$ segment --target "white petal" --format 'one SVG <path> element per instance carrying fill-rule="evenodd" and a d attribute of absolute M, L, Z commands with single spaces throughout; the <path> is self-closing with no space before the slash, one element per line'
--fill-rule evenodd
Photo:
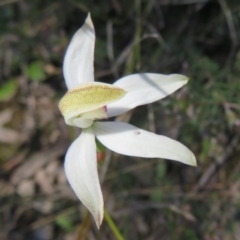
<path fill-rule="evenodd" d="M 94 69 L 93 65 L 94 57 L 95 33 L 93 24 L 91 20 L 90 14 L 88 14 L 84 24 L 75 34 L 72 39 L 67 50 L 64 60 L 63 67 L 63 72 L 66 84 L 69 90 L 70 89 L 82 83 L 94 81 Z"/>
<path fill-rule="evenodd" d="M 96 149 L 95 138 L 92 130 L 93 129 L 89 128 L 84 130 L 81 134 L 72 144 L 68 150 L 65 160 L 65 170 L 67 178 L 71 186 L 78 197 L 82 202 L 88 209 L 92 214 L 99 229 L 99 227 L 103 218 L 103 199 L 98 177 L 96 157 Z"/>
<path fill-rule="evenodd" d="M 164 158 L 179 161 L 183 163 L 191 165 L 196 166 L 196 160 L 194 155 L 189 149 L 179 142 L 176 141 L 169 138 L 152 133 L 135 127 L 129 124 L 120 122 L 96 122 L 93 126 L 95 134 L 100 142 L 108 148 L 118 153 L 126 155 L 150 158 Z"/>
<path fill-rule="evenodd" d="M 115 82 L 113 85 L 121 88 L 128 92 L 124 97 L 119 100 L 108 105 L 108 116 L 110 117 L 119 115 L 136 107 L 142 105 L 154 102 L 163 98 L 167 96 L 175 91 L 180 88 L 188 82 L 188 78 L 182 75 L 176 74 L 167 75 L 150 73 L 144 73 L 140 74 L 135 74 L 124 77 Z"/>
<path fill-rule="evenodd" d="M 81 128 L 87 128 L 91 126 L 93 122 L 93 119 L 81 118 L 80 116 L 79 118 L 75 118 L 70 121 L 66 122 L 66 124 L 74 126 Z"/>

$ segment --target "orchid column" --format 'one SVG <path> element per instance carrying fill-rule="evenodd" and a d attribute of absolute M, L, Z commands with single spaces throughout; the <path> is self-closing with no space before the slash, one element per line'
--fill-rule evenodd
<path fill-rule="evenodd" d="M 104 145 L 108 148 L 118 153 L 130 156 L 134 156 L 150 158 L 163 158 L 171 160 L 179 161 L 186 164 L 196 166 L 196 160 L 192 152 L 186 147 L 179 142 L 135 127 L 126 123 L 102 121 L 101 120 L 119 115 L 137 106 L 155 102 L 167 96 L 183 86 L 188 82 L 188 78 L 178 74 L 166 75 L 151 73 L 134 74 L 121 78 L 112 85 L 96 82 L 94 82 L 94 69 L 93 67 L 94 55 L 95 33 L 91 18 L 89 13 L 83 26 L 74 35 L 70 43 L 65 56 L 63 67 L 64 76 L 68 91 L 59 103 L 59 107 L 64 117 L 66 124 L 77 127 L 82 128 L 82 133 L 72 144 L 67 152 L 65 160 L 65 169 L 68 180 L 75 193 L 92 214 L 99 229 L 103 218 L 103 198 L 98 178 L 95 137 Z"/>

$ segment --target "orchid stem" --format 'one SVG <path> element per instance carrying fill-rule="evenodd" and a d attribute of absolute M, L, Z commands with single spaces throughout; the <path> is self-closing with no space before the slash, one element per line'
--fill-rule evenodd
<path fill-rule="evenodd" d="M 72 127 L 68 127 L 68 131 L 70 140 L 73 141 L 75 140 L 76 136 L 75 129 Z"/>
<path fill-rule="evenodd" d="M 104 217 L 107 223 L 111 229 L 117 240 L 124 240 L 124 239 L 119 230 L 115 224 L 113 220 L 106 209 L 104 209 Z"/>

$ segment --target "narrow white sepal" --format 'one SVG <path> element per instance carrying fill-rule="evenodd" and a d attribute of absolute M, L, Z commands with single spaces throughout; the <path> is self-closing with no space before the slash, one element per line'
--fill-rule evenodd
<path fill-rule="evenodd" d="M 100 227 L 103 217 L 103 198 L 101 190 L 98 176 L 96 154 L 96 149 L 95 138 L 92 129 L 88 128 L 83 130 L 81 134 L 72 144 L 68 150 L 65 159 L 65 170 L 67 178 L 72 188 L 78 197 L 82 202 L 88 209 L 92 214 L 98 228 Z"/>
<path fill-rule="evenodd" d="M 70 43 L 65 56 L 63 66 L 63 72 L 66 84 L 69 90 L 82 83 L 94 81 L 94 68 L 93 64 L 94 58 L 95 34 L 94 26 L 93 25 L 90 14 L 88 14 L 84 24 L 74 35 Z"/>
<path fill-rule="evenodd" d="M 189 149 L 179 142 L 171 139 L 167 137 L 159 135 L 137 128 L 129 124 L 120 122 L 96 122 L 93 126 L 94 132 L 99 141 L 108 148 L 118 153 L 126 155 L 150 158 L 163 158 L 177 161 L 194 166 L 196 166 L 196 160 L 194 155 Z"/>
<path fill-rule="evenodd" d="M 180 88 L 188 82 L 188 78 L 182 75 L 176 74 L 167 75 L 150 73 L 144 73 L 138 74 L 129 75 L 120 79 L 112 85 L 117 86 L 128 92 L 124 97 L 119 100 L 108 105 L 108 117 L 116 116 L 128 111 L 138 106 L 154 102 L 159 100 L 167 96 L 175 91 Z"/>

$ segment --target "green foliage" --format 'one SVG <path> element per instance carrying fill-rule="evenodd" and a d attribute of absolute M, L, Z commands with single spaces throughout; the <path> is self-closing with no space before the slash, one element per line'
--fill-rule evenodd
<path fill-rule="evenodd" d="M 74 225 L 72 221 L 69 217 L 63 216 L 59 216 L 55 221 L 55 223 L 65 230 L 67 232 L 72 232 L 74 229 Z"/>
<path fill-rule="evenodd" d="M 199 238 L 197 237 L 195 232 L 194 229 L 189 228 L 185 228 L 184 227 L 183 232 L 181 236 L 181 239 L 186 240 L 184 239 L 191 240 L 199 240 Z"/>
<path fill-rule="evenodd" d="M 156 170 L 157 172 L 157 178 L 160 180 L 164 178 L 166 174 L 167 169 L 167 165 L 166 161 L 162 161 L 158 163 L 157 166 Z"/>
<path fill-rule="evenodd" d="M 155 202 L 159 202 L 158 203 L 163 201 L 164 199 L 164 193 L 162 192 L 160 188 L 159 189 L 159 190 L 151 192 L 150 197 L 151 200 Z"/>
<path fill-rule="evenodd" d="M 107 48 L 106 41 L 102 41 L 99 39 L 96 40 L 96 44 L 95 55 L 96 59 L 106 59 L 107 57 Z"/>
<path fill-rule="evenodd" d="M 35 61 L 30 64 L 29 65 L 27 69 L 27 76 L 28 76 L 30 80 L 35 81 L 41 81 L 45 80 L 46 76 L 45 71 L 44 73 L 43 65 L 41 61 Z"/>
<path fill-rule="evenodd" d="M 10 80 L 8 80 L 5 84 L 0 87 L 0 102 L 7 101 L 11 99 L 15 94 L 17 90 L 17 81 L 14 79 Z"/>
<path fill-rule="evenodd" d="M 211 147 L 211 139 L 208 138 L 202 141 L 202 150 L 200 155 L 200 159 L 205 159 L 208 155 L 209 151 Z"/>

